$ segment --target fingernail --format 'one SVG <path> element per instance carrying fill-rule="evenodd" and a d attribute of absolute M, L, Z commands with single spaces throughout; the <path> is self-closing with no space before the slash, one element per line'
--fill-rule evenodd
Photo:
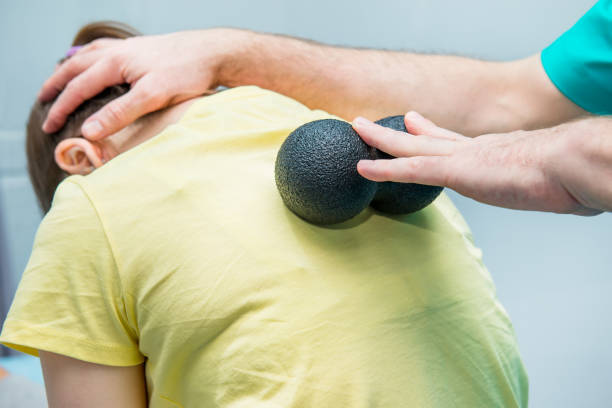
<path fill-rule="evenodd" d="M 373 160 L 361 160 L 358 162 L 358 166 L 363 170 L 368 170 L 373 168 L 374 166 L 375 165 Z"/>
<path fill-rule="evenodd" d="M 83 125 L 82 130 L 82 134 L 87 138 L 94 138 L 98 136 L 102 133 L 103 129 L 101 125 L 98 121 L 90 121 L 92 122 L 87 122 Z"/>

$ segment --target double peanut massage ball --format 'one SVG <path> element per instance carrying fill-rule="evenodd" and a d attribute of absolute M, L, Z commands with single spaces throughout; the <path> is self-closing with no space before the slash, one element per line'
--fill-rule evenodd
<path fill-rule="evenodd" d="M 357 162 L 362 159 L 389 159 L 393 157 L 366 144 L 348 122 L 332 119 L 325 119 L 307 123 L 293 131 L 283 143 L 277 156 L 275 167 L 275 175 L 277 187 L 286 206 L 298 216 L 311 223 L 322 225 L 339 223 L 355 217 L 369 205 L 381 212 L 392 214 L 406 214 L 418 211 L 430 204 L 443 191 L 441 187 L 407 183 L 385 182 L 376 182 L 363 178 L 357 171 Z M 392 116 L 380 120 L 375 123 L 392 129 L 406 132 L 403 116 Z"/>

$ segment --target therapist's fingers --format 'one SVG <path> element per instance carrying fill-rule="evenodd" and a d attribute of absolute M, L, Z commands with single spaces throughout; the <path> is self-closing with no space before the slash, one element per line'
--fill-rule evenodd
<path fill-rule="evenodd" d="M 38 95 L 38 99 L 42 102 L 46 102 L 55 98 L 73 78 L 80 74 L 98 61 L 100 55 L 98 51 L 95 51 L 84 53 L 80 49 L 79 52 L 59 65 L 52 75 L 43 83 Z"/>
<path fill-rule="evenodd" d="M 430 120 L 425 118 L 417 112 L 411 111 L 406 114 L 404 118 L 407 131 L 412 134 L 419 135 L 424 135 L 458 141 L 468 139 L 468 138 L 462 135 L 444 128 L 438 127 L 435 123 Z"/>
<path fill-rule="evenodd" d="M 364 118 L 356 118 L 353 123 L 353 127 L 367 144 L 396 157 L 434 155 L 448 155 L 452 153 L 455 146 L 455 141 L 451 140 L 423 135 L 419 136 L 415 136 L 380 126 Z"/>
<path fill-rule="evenodd" d="M 110 102 L 103 107 L 87 119 L 82 126 L 82 132 L 83 136 L 91 140 L 99 140 L 120 130 L 145 114 L 155 111 L 162 108 L 168 103 L 168 99 L 156 84 L 153 76 L 145 76 L 134 84 L 128 93 Z"/>
<path fill-rule="evenodd" d="M 101 38 L 82 46 L 77 50 L 66 60 L 62 63 L 56 65 L 54 72 L 43 84 L 38 94 L 38 99 L 42 102 L 49 101 L 56 97 L 73 78 L 83 72 L 93 64 L 99 60 L 101 53 L 97 52 L 111 46 L 121 39 Z"/>
<path fill-rule="evenodd" d="M 97 62 L 90 66 L 83 72 L 72 79 L 65 87 L 58 98 L 53 104 L 42 127 L 46 133 L 52 133 L 60 129 L 63 125 L 67 117 L 80 105 L 85 101 L 96 95 L 109 86 L 126 82 L 121 77 L 119 70 L 110 69 L 112 64 L 111 60 L 106 59 Z"/>
<path fill-rule="evenodd" d="M 449 179 L 449 158 L 445 156 L 419 156 L 410 158 L 403 157 L 386 160 L 362 160 L 358 162 L 357 169 L 360 175 L 368 179 L 379 182 L 390 181 L 408 183 L 414 183 L 439 186 L 444 186 L 448 185 Z"/>

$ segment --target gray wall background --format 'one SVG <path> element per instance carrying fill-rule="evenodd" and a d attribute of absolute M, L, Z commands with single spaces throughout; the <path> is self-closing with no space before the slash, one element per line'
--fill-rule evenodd
<path fill-rule="evenodd" d="M 115 19 L 129 23 L 148 34 L 217 26 L 234 26 L 305 37 L 333 44 L 448 53 L 498 60 L 518 58 L 538 52 L 574 23 L 596 1 L 592 0 L 466 0 L 462 1 L 424 0 L 343 1 L 315 0 L 300 2 L 273 0 L 180 1 L 108 0 L 103 2 L 61 1 L 0 1 L 0 212 L 4 252 L 0 253 L 12 277 L 0 277 L 0 304 L 9 303 L 19 275 L 25 266 L 39 217 L 24 169 L 23 130 L 29 108 L 40 86 L 69 46 L 72 37 L 81 25 L 97 19 Z M 499 296 L 513 320 L 531 383 L 531 407 L 608 407 L 612 398 L 612 324 L 609 317 L 612 303 L 609 293 L 612 288 L 610 234 L 612 230 L 612 214 L 589 218 L 505 210 L 476 203 L 451 192 L 451 196 L 471 226 L 477 243 L 484 250 L 484 259 L 496 282 Z"/>

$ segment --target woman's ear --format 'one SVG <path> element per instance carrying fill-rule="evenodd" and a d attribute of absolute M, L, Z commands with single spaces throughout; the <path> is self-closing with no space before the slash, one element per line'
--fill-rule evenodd
<path fill-rule="evenodd" d="M 78 174 L 85 175 L 91 173 L 94 169 L 103 165 L 103 154 L 101 149 L 93 143 L 83 138 L 69 138 L 61 141 L 56 147 L 55 152 L 55 161 L 60 168 L 70 174 Z"/>

